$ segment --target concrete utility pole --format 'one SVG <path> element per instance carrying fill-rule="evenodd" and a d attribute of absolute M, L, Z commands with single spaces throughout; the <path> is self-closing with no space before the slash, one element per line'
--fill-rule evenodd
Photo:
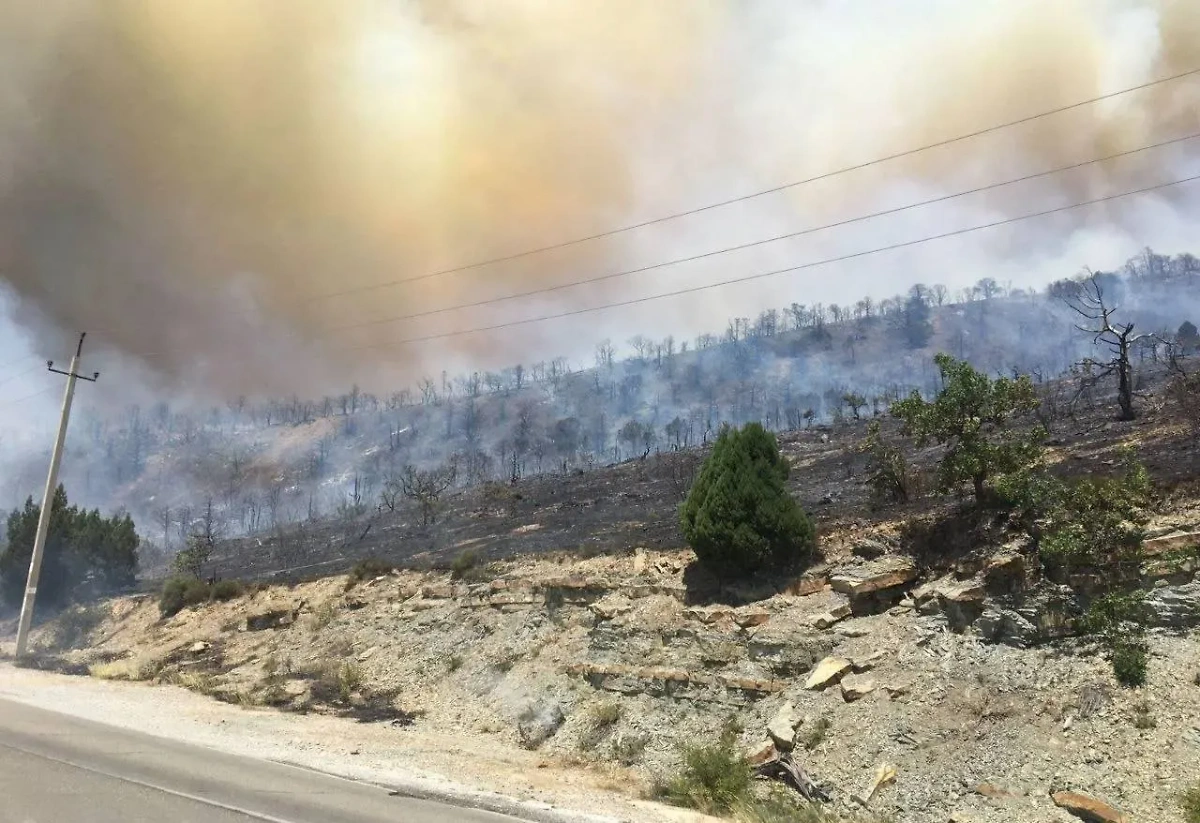
<path fill-rule="evenodd" d="M 72 403 L 77 379 L 93 382 L 99 379 L 99 371 L 91 377 L 80 375 L 78 369 L 86 333 L 81 333 L 76 353 L 67 372 L 54 368 L 54 361 L 48 361 L 48 368 L 51 372 L 66 375 L 68 379 L 57 437 L 52 453 L 50 469 L 40 514 L 20 616 L 15 656 L 19 658 L 25 655 L 45 545 L 49 529 L 58 475 L 68 427 Z"/>

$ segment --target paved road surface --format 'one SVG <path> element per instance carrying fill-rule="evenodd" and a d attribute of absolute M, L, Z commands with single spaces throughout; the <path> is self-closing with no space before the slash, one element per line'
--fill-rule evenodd
<path fill-rule="evenodd" d="M 385 790 L 271 762 L 248 759 L 107 726 L 0 700 L 0 823 L 248 823 L 253 820 L 286 823 L 515 823 L 512 818 L 387 795 Z"/>

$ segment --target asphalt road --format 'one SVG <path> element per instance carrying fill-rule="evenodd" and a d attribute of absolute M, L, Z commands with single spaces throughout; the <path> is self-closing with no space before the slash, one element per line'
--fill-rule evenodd
<path fill-rule="evenodd" d="M 252 821 L 288 823 L 515 823 L 514 818 L 389 795 L 386 790 L 281 764 L 245 758 L 154 737 L 0 700 L 0 823 L 246 823 Z"/>

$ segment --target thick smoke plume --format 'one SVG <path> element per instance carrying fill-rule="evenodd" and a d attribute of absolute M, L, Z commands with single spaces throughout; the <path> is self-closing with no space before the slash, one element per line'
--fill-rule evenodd
<path fill-rule="evenodd" d="M 883 4 L 869 22 L 817 3 L 719 0 L 593 0 L 549 4 L 532 0 L 385 2 L 381 0 L 172 0 L 11 0 L 0 12 L 0 271 L 41 333 L 89 329 L 103 345 L 172 380 L 228 394 L 318 390 L 365 373 L 413 375 L 462 363 L 557 355 L 564 342 L 538 336 L 579 332 L 563 323 L 529 328 L 520 334 L 465 336 L 422 347 L 386 345 L 391 341 L 641 293 L 728 273 L 728 261 L 555 294 L 554 299 L 336 332 L 336 327 L 491 297 L 735 242 L 863 208 L 890 193 L 942 191 L 1077 161 L 1200 130 L 1200 79 L 1185 79 L 958 147 L 928 153 L 701 219 L 405 286 L 332 297 L 326 295 L 551 243 L 907 148 L 1200 66 L 1200 4 L 1178 0 Z M 1146 154 L 974 202 L 984 212 L 1024 211 L 1033 194 L 1062 201 L 1165 180 L 1196 152 L 1189 146 Z M 809 253 L 861 246 L 878 227 L 805 246 Z M 716 295 L 687 306 L 690 318 L 730 312 Z M 955 210 L 906 224 L 919 235 Z M 752 269 L 794 246 L 738 262 Z M 1114 206 L 1105 217 L 1119 224 L 1133 205 Z"/>

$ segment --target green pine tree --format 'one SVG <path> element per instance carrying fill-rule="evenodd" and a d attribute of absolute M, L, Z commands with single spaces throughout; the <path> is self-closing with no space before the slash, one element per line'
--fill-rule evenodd
<path fill-rule="evenodd" d="M 724 428 L 680 511 L 682 531 L 700 561 L 721 578 L 747 576 L 767 566 L 795 566 L 808 560 L 815 544 L 815 531 L 811 522 L 785 488 L 790 466 L 781 456 L 774 436 L 757 423 L 750 423 L 740 430 Z"/>
<path fill-rule="evenodd" d="M 132 583 L 137 569 L 137 551 L 139 540 L 132 520 L 127 514 L 104 518 L 98 510 L 86 511 L 70 505 L 64 488 L 60 485 L 56 490 L 51 510 L 50 524 L 39 578 L 38 603 L 51 608 L 61 607 L 77 597 L 116 591 Z M 19 605 L 22 599 L 41 509 L 30 497 L 23 507 L 10 513 L 7 523 L 7 542 L 0 554 L 0 598 L 10 605 Z"/>

